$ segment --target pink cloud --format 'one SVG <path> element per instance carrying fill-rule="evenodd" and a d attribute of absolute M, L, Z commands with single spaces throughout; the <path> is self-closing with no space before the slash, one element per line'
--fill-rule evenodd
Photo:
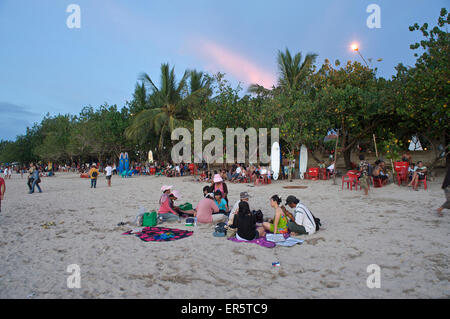
<path fill-rule="evenodd" d="M 202 56 L 202 58 L 206 61 L 209 68 L 229 74 L 238 80 L 248 85 L 253 84 L 258 84 L 270 89 L 276 82 L 276 76 L 273 74 L 259 67 L 243 56 L 214 42 L 206 40 L 201 40 L 198 46 L 197 44 L 195 51 Z"/>

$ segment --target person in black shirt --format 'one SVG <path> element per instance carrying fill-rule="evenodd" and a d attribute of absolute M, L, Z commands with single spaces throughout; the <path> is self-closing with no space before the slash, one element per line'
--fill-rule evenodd
<path fill-rule="evenodd" d="M 248 202 L 242 200 L 239 204 L 239 210 L 237 216 L 234 217 L 233 222 L 233 228 L 237 228 L 236 238 L 240 240 L 250 241 L 256 239 L 265 235 L 264 227 L 256 227 L 256 217 L 250 210 Z"/>

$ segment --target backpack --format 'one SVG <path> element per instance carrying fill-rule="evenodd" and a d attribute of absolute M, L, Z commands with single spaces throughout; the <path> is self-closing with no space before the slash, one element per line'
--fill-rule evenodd
<path fill-rule="evenodd" d="M 263 216 L 264 218 L 262 211 L 260 210 L 253 210 L 252 213 L 255 217 L 256 219 L 256 223 L 263 223 Z"/>
<path fill-rule="evenodd" d="M 311 211 L 311 214 L 313 217 L 316 227 L 316 233 L 319 230 L 322 225 L 320 219 L 315 217 L 312 213 Z"/>
<path fill-rule="evenodd" d="M 97 177 L 98 174 L 97 171 L 95 171 L 92 173 L 92 177 Z"/>
<path fill-rule="evenodd" d="M 146 212 L 143 216 L 142 222 L 142 226 L 148 227 L 152 227 L 157 225 L 157 213 L 154 211 L 150 213 Z"/>

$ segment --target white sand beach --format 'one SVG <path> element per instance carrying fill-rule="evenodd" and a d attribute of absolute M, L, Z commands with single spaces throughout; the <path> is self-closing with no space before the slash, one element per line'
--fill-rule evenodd
<path fill-rule="evenodd" d="M 268 185 L 255 187 L 248 184 L 228 184 L 230 204 L 235 203 L 241 191 L 249 191 L 251 209 L 261 209 L 267 217 L 274 214 L 268 203 L 270 195 L 279 194 L 283 199 L 292 194 L 301 199 L 323 223 L 323 229 L 311 236 L 304 236 L 305 243 L 290 248 L 284 247 L 266 248 L 247 243 L 235 243 L 224 238 L 212 237 L 213 225 L 204 225 L 193 228 L 180 223 L 166 224 L 170 227 L 194 230 L 193 236 L 173 242 L 145 242 L 134 236 L 121 235 L 136 226 L 116 226 L 120 222 L 133 222 L 140 206 L 150 209 L 157 209 L 161 184 L 173 185 L 184 196 L 180 203 L 187 201 L 196 204 L 201 197 L 204 183 L 192 182 L 192 177 L 173 178 L 146 176 L 123 179 L 114 175 L 111 188 L 107 188 L 104 176 L 99 177 L 97 189 L 91 189 L 89 180 L 79 178 L 78 174 L 58 173 L 56 177 L 42 179 L 43 193 L 27 194 L 26 178 L 15 175 L 6 182 L 6 192 L 0 216 L 0 298 L 354 298 L 450 298 L 449 242 L 450 216 L 446 210 L 444 217 L 438 217 L 434 210 L 445 201 L 441 188 L 442 176 L 429 183 L 428 190 L 413 191 L 409 188 L 392 184 L 380 189 L 371 190 L 367 199 L 361 191 L 341 190 L 340 179 L 337 185 L 332 185 L 332 181 L 280 181 Z M 375 263 L 381 267 L 381 289 L 369 289 L 366 284 L 367 266 Z M 66 282 L 69 275 L 66 271 L 69 264 L 78 264 L 81 268 L 81 289 L 68 289 Z M 282 185 L 306 185 L 307 189 L 287 190 Z M 40 226 L 49 222 L 57 224 L 46 229 Z M 274 261 L 280 262 L 280 267 L 271 267 Z"/>

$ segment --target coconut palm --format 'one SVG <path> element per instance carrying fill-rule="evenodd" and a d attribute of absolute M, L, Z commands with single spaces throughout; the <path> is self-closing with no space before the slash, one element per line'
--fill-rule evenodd
<path fill-rule="evenodd" d="M 278 50 L 278 56 L 277 58 L 279 73 L 278 85 L 281 90 L 297 90 L 301 89 L 307 76 L 312 71 L 312 67 L 316 60 L 318 54 L 307 54 L 302 63 L 302 53 L 298 52 L 293 57 L 287 48 L 284 52 Z M 254 84 L 249 87 L 249 92 L 260 94 L 267 94 L 269 91 L 263 87 L 257 84 Z"/>
<path fill-rule="evenodd" d="M 126 129 L 125 133 L 128 138 L 142 141 L 149 138 L 154 133 L 158 138 L 158 147 L 160 151 L 163 147 L 165 138 L 181 123 L 189 119 L 189 113 L 185 101 L 193 95 L 209 86 L 209 83 L 202 72 L 192 71 L 186 71 L 178 83 L 175 76 L 174 68 L 170 68 L 168 64 L 161 64 L 161 74 L 160 87 L 158 88 L 148 74 L 143 73 L 140 78 L 149 88 L 151 92 L 147 100 L 147 108 L 135 115 L 131 125 Z M 190 84 L 187 83 L 190 76 Z"/>

